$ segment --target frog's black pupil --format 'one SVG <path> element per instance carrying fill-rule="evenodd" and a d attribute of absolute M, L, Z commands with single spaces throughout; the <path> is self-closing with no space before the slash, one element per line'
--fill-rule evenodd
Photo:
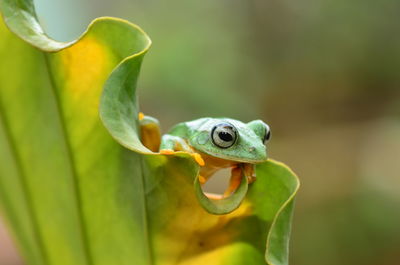
<path fill-rule="evenodd" d="M 218 135 L 220 139 L 226 142 L 229 142 L 233 140 L 233 139 L 232 135 L 226 132 L 219 132 Z"/>
<path fill-rule="evenodd" d="M 271 133 L 268 129 L 264 138 L 264 141 L 268 141 L 270 139 Z"/>

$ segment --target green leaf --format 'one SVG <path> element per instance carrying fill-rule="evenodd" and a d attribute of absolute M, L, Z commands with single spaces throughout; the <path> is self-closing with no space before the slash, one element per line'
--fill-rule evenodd
<path fill-rule="evenodd" d="M 194 187 L 196 195 L 200 203 L 204 208 L 207 211 L 212 214 L 218 214 L 220 215 L 229 213 L 238 208 L 242 202 L 246 195 L 248 190 L 248 181 L 247 177 L 242 177 L 241 181 L 237 189 L 228 197 L 220 199 L 214 200 L 207 197 L 204 193 L 201 186 L 198 175 L 195 180 Z"/>
<path fill-rule="evenodd" d="M 78 40 L 67 43 L 57 42 L 46 36 L 37 21 L 32 1 L 0 0 L 0 8 L 6 24 L 19 38 L 11 34 L 0 21 L 0 55 L 2 59 L 0 71 L 0 205 L 28 264 L 40 265 L 179 264 L 287 264 L 289 235 L 294 195 L 299 187 L 297 177 L 285 166 L 272 160 L 256 166 L 257 181 L 249 185 L 247 194 L 239 208 L 230 214 L 222 215 L 209 214 L 200 205 L 195 192 L 199 167 L 189 154 L 183 153 L 167 156 L 151 152 L 141 144 L 138 132 L 136 84 L 142 60 L 150 45 L 150 39 L 140 28 L 123 20 L 112 18 L 98 18 Z"/>

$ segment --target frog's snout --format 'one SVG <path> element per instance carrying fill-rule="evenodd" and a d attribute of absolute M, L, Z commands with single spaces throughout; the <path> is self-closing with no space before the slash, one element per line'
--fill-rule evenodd
<path fill-rule="evenodd" d="M 267 155 L 266 148 L 257 148 L 253 146 L 250 146 L 248 150 L 252 157 L 254 157 L 255 160 L 265 160 L 267 159 Z"/>

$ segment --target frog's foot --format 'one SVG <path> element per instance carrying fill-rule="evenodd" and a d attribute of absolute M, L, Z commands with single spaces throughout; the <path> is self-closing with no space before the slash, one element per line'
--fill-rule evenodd
<path fill-rule="evenodd" d="M 201 155 L 198 153 L 191 153 L 191 155 L 198 164 L 200 166 L 204 166 L 205 164 L 205 162 Z"/>
<path fill-rule="evenodd" d="M 256 180 L 256 176 L 252 175 L 254 176 L 247 176 L 248 182 L 250 184 L 255 182 Z"/>
<path fill-rule="evenodd" d="M 256 167 L 252 164 L 246 163 L 242 164 L 241 165 L 242 171 L 244 176 L 247 177 L 248 181 L 249 185 L 250 184 L 256 181 L 255 168 Z"/>
<path fill-rule="evenodd" d="M 172 155 L 176 152 L 174 150 L 168 149 L 161 149 L 159 152 L 160 154 L 165 155 Z"/>
<path fill-rule="evenodd" d="M 198 153 L 187 152 L 193 157 L 193 158 L 197 163 L 200 166 L 204 166 L 205 164 L 205 162 L 201 155 Z M 159 152 L 160 154 L 165 155 L 172 155 L 178 152 L 171 149 L 161 149 Z M 184 150 L 183 152 L 185 152 Z"/>
<path fill-rule="evenodd" d="M 207 179 L 204 177 L 200 175 L 198 176 L 200 184 L 202 185 L 206 183 Z"/>
<path fill-rule="evenodd" d="M 145 117 L 145 116 L 141 111 L 140 113 L 139 111 L 138 116 L 139 121 L 142 121 Z"/>

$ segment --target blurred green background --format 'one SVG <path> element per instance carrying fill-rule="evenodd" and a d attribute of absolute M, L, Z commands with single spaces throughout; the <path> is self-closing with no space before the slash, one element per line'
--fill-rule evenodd
<path fill-rule="evenodd" d="M 300 176 L 302 186 L 297 198 L 297 206 L 294 219 L 291 249 L 291 265 L 400 265 L 400 23 L 399 19 L 400 1 L 396 0 L 218 0 L 189 1 L 129 0 L 36 0 L 37 11 L 49 35 L 59 40 L 70 40 L 80 35 L 91 20 L 99 16 L 114 16 L 127 19 L 141 26 L 152 37 L 153 45 L 144 62 L 140 82 L 140 102 L 143 112 L 159 118 L 165 131 L 175 123 L 205 116 L 227 116 L 245 121 L 260 118 L 270 124 L 273 134 L 269 147 L 270 156 L 286 163 Z M 0 265 L 22 264 L 5 230 L 0 228 Z"/>

